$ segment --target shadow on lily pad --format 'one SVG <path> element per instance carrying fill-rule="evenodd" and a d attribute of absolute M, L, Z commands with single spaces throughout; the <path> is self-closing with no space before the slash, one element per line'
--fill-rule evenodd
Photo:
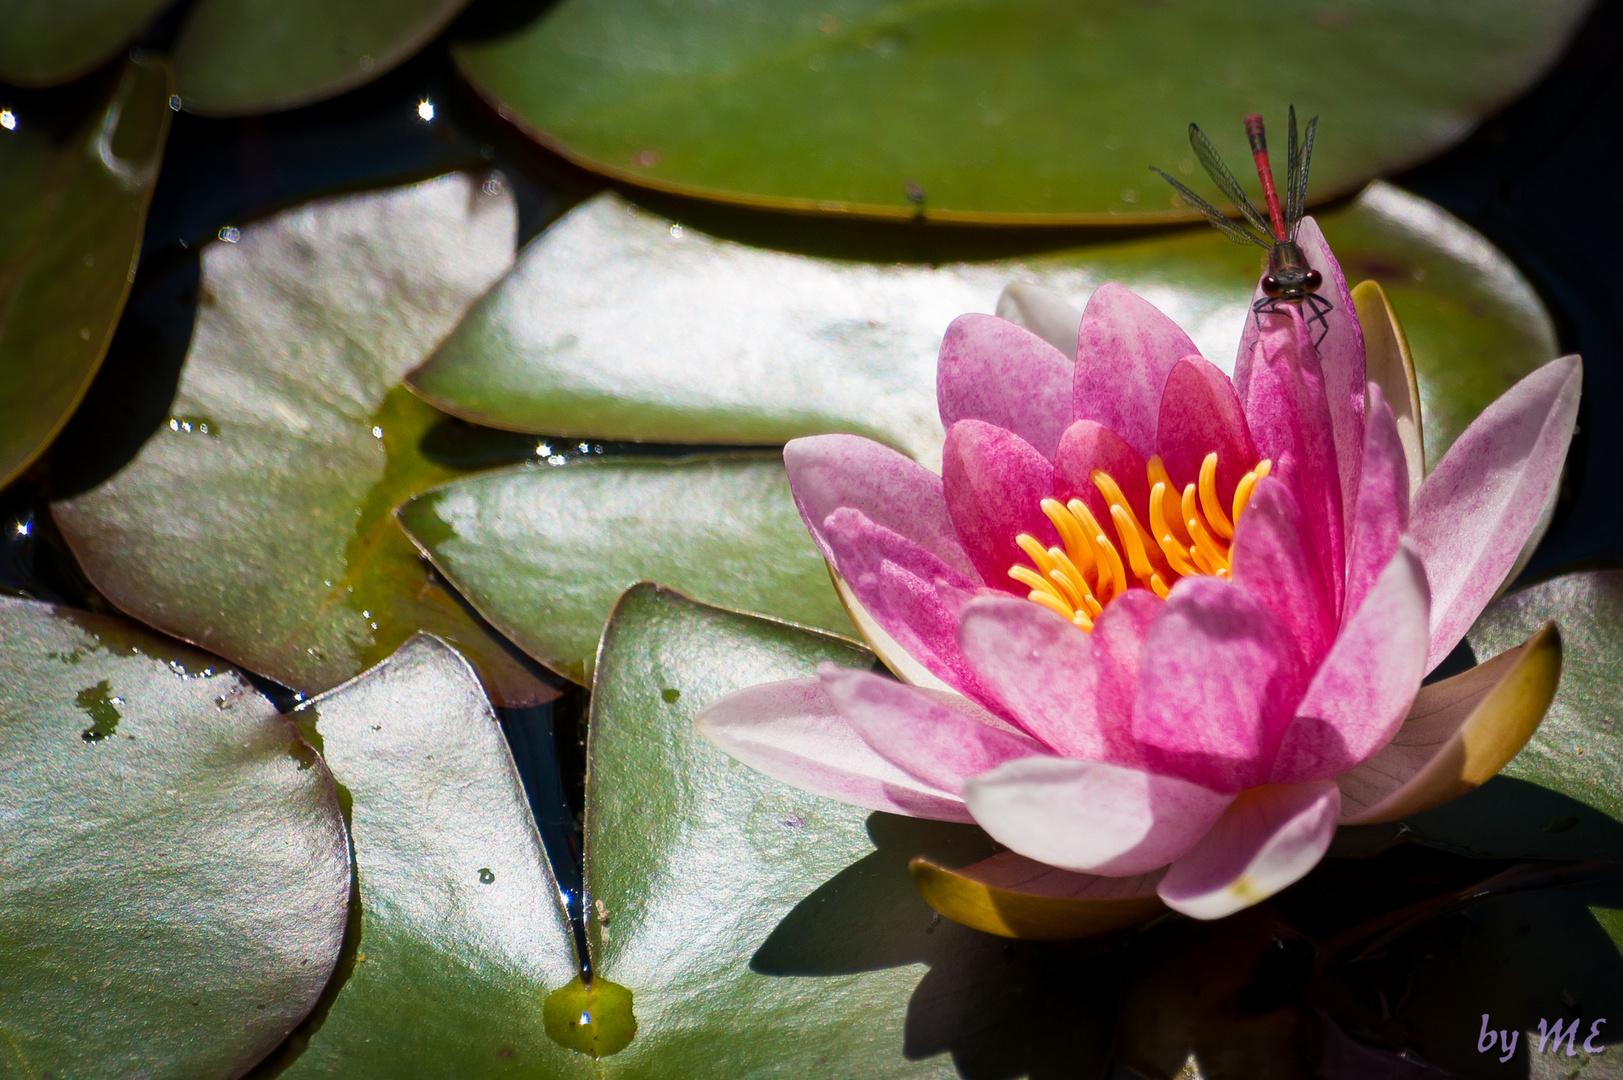
<path fill-rule="evenodd" d="M 992 854 L 997 847 L 976 827 L 874 813 L 866 826 L 878 850 L 846 868 L 799 903 L 764 942 L 749 965 L 758 973 L 783 976 L 833 976 L 916 963 L 930 966 L 910 1000 L 903 1036 L 904 1054 L 914 1060 L 949 1052 L 962 1077 L 989 1080 L 1026 1076 L 1036 1079 L 1102 1075 L 1110 1046 L 1118 963 L 1110 948 L 1114 941 L 1059 943 L 1008 941 L 959 926 L 932 913 L 913 886 L 907 860 L 921 853 L 946 865 L 964 865 Z"/>

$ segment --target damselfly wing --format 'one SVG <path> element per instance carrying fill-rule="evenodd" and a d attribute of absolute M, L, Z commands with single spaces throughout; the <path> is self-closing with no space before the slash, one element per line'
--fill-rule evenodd
<path fill-rule="evenodd" d="M 1237 243 L 1258 245 L 1268 252 L 1268 265 L 1260 284 L 1264 295 L 1251 306 L 1255 316 L 1283 311 L 1281 304 L 1297 304 L 1303 309 L 1306 324 L 1319 327 L 1319 343 L 1330 328 L 1326 317 L 1334 306 L 1316 292 L 1322 283 L 1321 274 L 1309 266 L 1295 238 L 1304 212 L 1308 172 L 1318 116 L 1308 122 L 1300 143 L 1294 106 L 1289 110 L 1285 200 L 1281 207 L 1267 148 L 1263 117 L 1258 113 L 1245 118 L 1245 127 L 1263 192 L 1266 215 L 1257 208 L 1204 133 L 1192 122 L 1188 130 L 1193 152 L 1215 184 L 1240 212 L 1242 220 L 1233 220 L 1187 186 L 1159 168 L 1151 168 L 1169 182 L 1188 204 L 1200 211 L 1214 227 Z"/>

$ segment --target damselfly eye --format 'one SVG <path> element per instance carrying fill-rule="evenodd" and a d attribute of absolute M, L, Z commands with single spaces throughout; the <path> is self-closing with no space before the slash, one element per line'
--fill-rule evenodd
<path fill-rule="evenodd" d="M 1305 273 L 1303 279 L 1304 286 L 1307 291 L 1314 291 L 1322 284 L 1322 276 L 1319 271 L 1312 269 L 1308 269 Z"/>
<path fill-rule="evenodd" d="M 1273 297 L 1279 296 L 1282 290 L 1279 282 L 1271 273 L 1263 277 L 1261 283 L 1262 290 L 1266 296 Z"/>

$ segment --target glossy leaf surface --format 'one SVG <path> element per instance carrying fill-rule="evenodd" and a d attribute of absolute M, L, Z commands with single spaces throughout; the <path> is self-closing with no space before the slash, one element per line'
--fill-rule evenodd
<path fill-rule="evenodd" d="M 810 675 L 821 661 L 869 667 L 873 656 L 840 640 L 710 607 L 644 584 L 622 598 L 606 633 L 592 704 L 586 825 L 586 871 L 589 894 L 604 901 L 587 928 L 597 970 L 634 992 L 639 1031 L 628 1048 L 599 1062 L 604 1076 L 692 1078 L 746 1076 L 775 1071 L 794 1076 L 957 1076 L 956 1059 L 969 1075 L 1025 1075 L 1054 1041 L 1066 1043 L 1065 1068 L 1086 1073 L 1108 1039 L 1108 1016 L 1087 961 L 1056 953 L 1052 944 L 1029 950 L 934 918 L 908 878 L 907 859 L 921 853 L 958 866 L 991 853 L 991 843 L 975 828 L 874 814 L 800 792 L 732 761 L 697 732 L 693 716 L 722 695 L 758 682 Z"/>
<path fill-rule="evenodd" d="M 237 243 L 215 243 L 204 251 L 197 321 L 169 422 L 152 436 L 133 461 L 104 485 L 52 508 L 88 577 L 110 600 L 132 615 L 308 694 L 328 689 L 388 655 L 420 628 L 439 633 L 467 652 L 498 700 L 535 702 L 551 694 L 436 581 L 389 515 L 394 505 L 414 492 L 467 471 L 423 452 L 424 435 L 445 419 L 398 386 L 398 379 L 451 327 L 468 303 L 510 264 L 516 216 L 509 196 L 484 194 L 477 179 L 454 175 L 408 187 L 308 204 L 243 229 Z"/>
<path fill-rule="evenodd" d="M 439 406 L 478 423 L 545 434 L 677 442 L 779 443 L 812 432 L 843 431 L 874 437 L 938 468 L 942 434 L 936 406 L 935 369 L 942 333 L 959 313 L 993 311 L 1003 286 L 1016 280 L 1040 283 L 1080 308 L 1098 284 L 1118 280 L 1171 314 L 1215 364 L 1231 369 L 1259 266 L 1257 255 L 1207 228 L 1061 251 L 923 266 L 895 262 L 919 259 L 917 244 L 903 236 L 853 251 L 870 262 L 802 254 L 713 237 L 604 195 L 576 209 L 525 249 L 515 269 L 478 304 L 427 363 L 408 377 L 415 390 Z M 1322 225 L 1351 281 L 1378 278 L 1404 324 L 1419 377 L 1427 454 L 1434 462 L 1473 417 L 1519 377 L 1558 354 L 1552 322 L 1526 280 L 1483 238 L 1429 202 L 1378 183 L 1349 205 L 1322 215 Z M 759 236 L 767 244 L 817 245 L 817 229 L 802 234 Z"/>
<path fill-rule="evenodd" d="M 622 590 L 643 579 L 668 585 L 704 601 L 851 635 L 851 624 L 835 594 L 824 562 L 795 509 L 780 455 L 740 455 L 669 460 L 588 459 L 570 465 L 521 467 L 457 482 L 421 495 L 399 509 L 400 521 L 450 582 L 496 627 L 545 665 L 577 681 L 587 681 L 605 620 Z"/>
<path fill-rule="evenodd" d="M 1197 120 L 1236 166 L 1247 163 L 1241 118 L 1261 108 L 1275 123 L 1276 161 L 1283 162 L 1285 106 L 1324 117 L 1313 161 L 1315 199 L 1350 192 L 1369 179 L 1428 157 L 1464 136 L 1479 117 L 1516 95 L 1550 62 L 1587 6 L 1575 0 L 1422 5 L 1386 0 L 1345 8 L 1287 12 L 1268 0 L 1209 4 L 1190 0 L 1148 5 L 1081 5 L 1054 0 L 907 5 L 881 0 L 730 0 L 700 7 L 645 0 L 563 0 L 510 38 L 460 47 L 458 63 L 479 89 L 538 139 L 587 167 L 652 187 L 747 203 L 906 217 L 1127 222 L 1194 216 L 1146 166 L 1197 174 L 1185 129 Z"/>
<path fill-rule="evenodd" d="M 312 701 L 295 714 L 314 730 L 337 779 L 348 795 L 361 912 L 352 947 L 322 1009 L 287 1048 L 287 1077 L 342 1075 L 349 1077 L 586 1077 L 588 1060 L 550 1041 L 543 1030 L 542 999 L 575 977 L 571 932 L 512 758 L 476 675 L 456 651 L 425 634 L 355 680 Z"/>
<path fill-rule="evenodd" d="M 383 75 L 417 52 L 444 29 L 469 0 L 201 0 L 191 6 L 175 47 L 179 91 L 188 111 L 217 116 L 240 115 L 287 109 L 332 97 Z"/>
<path fill-rule="evenodd" d="M 6 485 L 42 453 L 72 414 L 99 368 L 133 280 L 145 220 L 169 126 L 170 72 L 161 59 L 132 60 L 106 84 L 110 95 L 97 95 L 80 115 L 47 117 L 19 108 L 10 131 L 0 127 L 0 206 L 6 207 L 0 226 L 0 488 Z"/>
<path fill-rule="evenodd" d="M 1623 774 L 1623 710 L 1615 690 L 1623 666 L 1623 571 L 1598 571 L 1566 575 L 1506 594 L 1487 609 L 1466 639 L 1482 661 L 1512 647 L 1553 619 L 1563 639 L 1561 677 L 1554 702 L 1528 746 L 1503 770 L 1503 778 L 1409 823 L 1426 834 L 1455 839 L 1475 850 L 1496 854 L 1541 854 L 1572 858 L 1623 859 L 1623 792 L 1616 779 Z M 1529 801 L 1521 813 L 1512 812 L 1512 795 Z"/>
<path fill-rule="evenodd" d="M 333 776 L 297 732 L 244 678 L 215 659 L 124 621 L 0 597 L 0 895 L 1 1072 L 9 1076 L 238 1076 L 279 1042 L 315 1004 L 339 955 L 350 895 L 350 859 Z"/>
<path fill-rule="evenodd" d="M 167 5 L 167 0 L 5 0 L 0 5 L 0 17 L 6 32 L 0 36 L 0 81 L 22 86 L 49 86 L 68 81 L 85 74 L 109 60 Z"/>

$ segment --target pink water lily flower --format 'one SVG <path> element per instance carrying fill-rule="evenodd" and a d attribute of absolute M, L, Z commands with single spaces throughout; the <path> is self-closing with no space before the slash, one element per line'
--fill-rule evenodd
<path fill-rule="evenodd" d="M 1365 341 L 1349 288 L 1316 225 L 1306 218 L 1299 239 L 1335 308 L 1320 343 L 1295 311 L 1249 320 L 1232 381 L 1154 306 L 1117 284 L 1099 287 L 1081 315 L 1074 360 L 1012 320 L 967 314 L 950 325 L 940 352 L 937 399 L 947 432 L 941 476 L 876 442 L 841 434 L 797 439 L 784 450 L 796 502 L 866 637 L 899 679 L 827 666 L 816 677 L 753 687 L 711 705 L 699 726 L 730 755 L 788 783 L 866 808 L 978 824 L 1021 864 L 1001 875 L 1038 882 L 1053 867 L 1066 897 L 1151 898 L 1197 918 L 1223 917 L 1296 881 L 1323 857 L 1338 821 L 1372 821 L 1415 806 L 1404 786 L 1457 764 L 1461 693 L 1416 701 L 1424 676 L 1451 652 L 1506 578 L 1554 493 L 1574 424 L 1582 371 L 1576 356 L 1552 361 L 1521 380 L 1472 423 L 1423 482 L 1381 386 L 1366 380 Z"/>

